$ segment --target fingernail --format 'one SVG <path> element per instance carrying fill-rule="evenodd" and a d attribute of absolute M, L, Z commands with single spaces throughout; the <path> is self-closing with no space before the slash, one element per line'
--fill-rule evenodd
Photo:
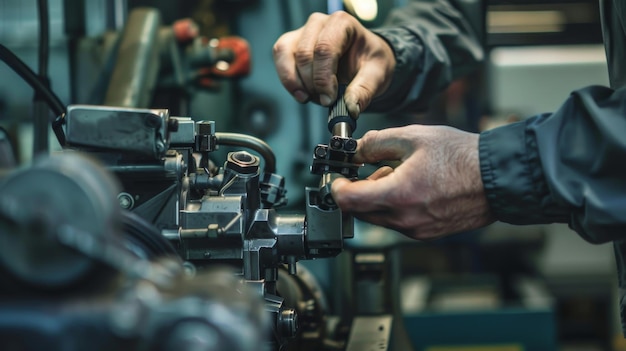
<path fill-rule="evenodd" d="M 320 101 L 321 105 L 326 106 L 330 106 L 332 102 L 331 98 L 327 95 L 320 95 Z"/>
<path fill-rule="evenodd" d="M 360 113 L 360 105 L 357 103 L 348 103 L 347 101 L 346 105 L 349 113 L 352 118 L 356 119 L 359 117 Z"/>
<path fill-rule="evenodd" d="M 297 90 L 294 92 L 294 96 L 297 101 L 301 103 L 306 103 L 309 99 L 309 95 L 305 92 L 301 90 Z"/>

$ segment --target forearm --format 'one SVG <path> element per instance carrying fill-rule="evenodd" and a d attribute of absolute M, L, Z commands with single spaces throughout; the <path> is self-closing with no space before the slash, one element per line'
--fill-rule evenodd
<path fill-rule="evenodd" d="M 593 242 L 602 242 L 623 238 L 626 233 L 626 168 L 621 164 L 626 158 L 626 90 L 617 90 L 601 87 L 589 87 L 574 92 L 558 111 L 550 115 L 541 115 L 522 122 L 482 133 L 479 146 L 482 179 L 490 206 L 497 219 L 514 224 L 526 224 L 566 222 L 584 238 Z"/>
<path fill-rule="evenodd" d="M 475 32 L 461 12 L 447 1 L 434 1 L 414 1 L 405 7 L 394 10 L 387 20 L 386 26 L 374 31 L 388 42 L 394 51 L 396 59 L 396 66 L 391 85 L 386 92 L 374 100 L 368 111 L 389 111 L 410 109 L 414 111 L 425 110 L 432 98 L 454 80 L 473 70 L 483 58 L 482 46 Z"/>

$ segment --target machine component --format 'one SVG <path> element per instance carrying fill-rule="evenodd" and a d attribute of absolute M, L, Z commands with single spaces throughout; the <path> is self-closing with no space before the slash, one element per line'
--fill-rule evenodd
<path fill-rule="evenodd" d="M 153 8 L 137 8 L 131 12 L 123 32 L 119 46 L 116 66 L 112 73 L 104 101 L 104 105 L 130 107 L 149 107 L 159 68 L 159 46 L 158 35 L 161 24 L 161 19 L 159 11 Z"/>
<path fill-rule="evenodd" d="M 349 115 L 343 95 L 345 89 L 345 85 L 339 85 L 338 100 L 329 108 L 328 128 L 332 135 L 328 144 L 320 144 L 315 148 L 313 162 L 311 169 L 311 173 L 322 175 L 328 173 L 337 173 L 351 179 L 357 179 L 359 165 L 351 162 L 357 147 L 357 141 L 352 138 L 352 134 L 356 127 L 356 120 Z"/>
<path fill-rule="evenodd" d="M 230 269 L 210 269 L 193 276 L 189 274 L 173 251 L 157 239 L 163 237 L 145 222 L 121 210 L 115 197 L 120 188 L 109 172 L 89 158 L 73 151 L 51 157 L 38 159 L 33 166 L 13 173 L 0 184 L 0 334 L 4 349 L 76 351 L 81 350 L 226 350 L 249 351 L 256 350 L 266 337 L 269 327 L 262 299 L 240 282 Z M 290 326 L 290 315 L 285 315 L 283 325 Z M 144 234 L 127 234 L 126 230 L 138 231 Z M 144 235 L 157 235 L 150 240 Z"/>
<path fill-rule="evenodd" d="M 285 202 L 284 181 L 275 171 L 275 157 L 268 145 L 258 139 L 243 135 L 227 133 L 216 133 L 214 123 L 207 121 L 195 122 L 188 118 L 169 117 L 166 110 L 156 111 L 94 106 L 70 106 L 66 116 L 68 144 L 79 150 L 86 151 L 101 159 L 120 181 L 123 188 L 119 200 L 135 214 L 159 228 L 163 236 L 169 239 L 182 259 L 202 268 L 224 263 L 234 266 L 249 287 L 265 300 L 273 327 L 273 336 L 270 348 L 279 350 L 298 334 L 299 318 L 295 309 L 286 305 L 276 289 L 279 268 L 288 265 L 290 273 L 295 274 L 297 260 L 333 257 L 342 251 L 344 238 L 352 237 L 352 218 L 344 216 L 335 204 L 328 199 L 330 175 L 322 177 L 321 188 L 306 188 L 306 208 L 304 214 L 279 214 L 273 207 Z M 98 137 L 85 137 L 84 133 L 95 133 L 88 127 L 124 124 L 125 119 L 131 124 L 152 119 L 158 115 L 160 122 L 159 127 L 176 125 L 159 133 L 170 140 L 155 138 L 132 139 L 133 133 L 124 136 L 119 128 L 98 128 Z M 206 159 L 220 145 L 242 146 L 258 153 L 262 158 L 243 150 L 229 153 L 223 167 L 214 170 L 197 166 L 196 156 Z M 159 154 L 160 145 L 169 145 L 169 149 Z"/>
<path fill-rule="evenodd" d="M 163 157 L 169 146 L 169 131 L 177 128 L 177 120 L 169 120 L 169 114 L 167 110 L 130 108 L 124 109 L 102 106 L 73 105 L 68 107 L 67 116 L 72 115 L 72 119 L 66 118 L 67 146 L 90 148 L 97 150 L 114 150 L 128 152 L 157 159 Z"/>
<path fill-rule="evenodd" d="M 33 166 L 10 175 L 0 186 L 0 265 L 23 283 L 42 288 L 51 289 L 63 288 L 87 278 L 96 269 L 97 263 L 59 243 L 58 236 L 63 229 L 89 232 L 92 238 L 114 237 L 121 232 L 120 210 L 114 195 L 118 193 L 119 185 L 101 168 L 90 159 L 71 154 L 60 157 L 38 159 Z M 71 195 L 71 201 L 66 200 Z"/>

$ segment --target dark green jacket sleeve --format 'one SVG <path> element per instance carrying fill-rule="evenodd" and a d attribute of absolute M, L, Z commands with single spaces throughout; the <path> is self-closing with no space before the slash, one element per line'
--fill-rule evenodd
<path fill-rule="evenodd" d="M 411 2 L 405 7 L 395 9 L 387 19 L 386 26 L 373 31 L 388 42 L 394 51 L 396 59 L 396 67 L 390 88 L 381 96 L 377 97 L 368 108 L 368 112 L 387 112 L 409 109 L 413 112 L 426 109 L 431 99 L 451 82 L 475 69 L 483 58 L 483 53 L 479 31 L 476 27 L 482 24 L 482 20 L 475 21 L 480 24 L 471 25 L 466 13 L 459 7 L 448 1 L 438 0 L 420 0 Z"/>
<path fill-rule="evenodd" d="M 573 92 L 557 112 L 534 117 L 522 122 L 501 127 L 481 134 L 479 144 L 481 173 L 489 203 L 494 214 L 499 220 L 514 224 L 531 224 L 565 222 L 589 242 L 597 243 L 626 238 L 626 89 L 613 90 L 605 87 L 593 86 Z"/>

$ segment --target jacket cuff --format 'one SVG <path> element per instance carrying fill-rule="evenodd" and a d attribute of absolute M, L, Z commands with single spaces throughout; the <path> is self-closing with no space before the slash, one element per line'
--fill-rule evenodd
<path fill-rule="evenodd" d="M 384 93 L 379 96 L 374 98 L 368 108 L 368 112 L 391 111 L 398 107 L 405 99 L 413 82 L 422 71 L 422 64 L 423 60 L 418 59 L 423 56 L 424 48 L 422 40 L 411 31 L 403 27 L 390 27 L 371 30 L 383 39 L 389 44 L 395 55 L 396 63 L 390 86 Z"/>
<path fill-rule="evenodd" d="M 544 177 L 535 136 L 528 133 L 527 124 L 532 122 L 533 118 L 529 118 L 528 120 L 504 126 L 481 133 L 479 140 L 479 151 L 481 174 L 486 195 L 492 212 L 498 220 L 513 224 L 537 224 L 554 222 L 554 218 L 548 215 L 543 210 L 550 200 L 548 187 Z"/>

